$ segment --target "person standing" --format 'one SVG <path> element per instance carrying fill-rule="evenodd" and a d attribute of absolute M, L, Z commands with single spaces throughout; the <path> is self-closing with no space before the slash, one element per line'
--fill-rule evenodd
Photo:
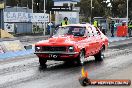
<path fill-rule="evenodd" d="M 130 38 L 131 36 L 132 26 L 132 22 L 131 21 L 128 25 L 128 32 Z"/>
<path fill-rule="evenodd" d="M 49 35 L 52 29 L 52 24 L 53 26 L 52 22 L 49 22 L 47 28 L 48 29 L 47 32 Z"/>
<path fill-rule="evenodd" d="M 69 25 L 69 22 L 67 17 L 65 17 L 61 23 L 61 26 L 68 25 Z"/>
<path fill-rule="evenodd" d="M 98 28 L 98 21 L 95 20 L 94 23 L 94 27 Z"/>
<path fill-rule="evenodd" d="M 101 30 L 102 28 L 102 32 L 105 36 L 106 35 L 107 25 L 106 23 L 102 23 L 101 26 L 102 26 Z"/>
<path fill-rule="evenodd" d="M 14 33 L 17 34 L 17 26 L 18 25 L 14 24 Z"/>
<path fill-rule="evenodd" d="M 123 28 L 122 32 L 123 36 L 122 37 L 128 36 L 127 35 L 128 31 L 128 24 L 127 26 L 126 21 L 123 21 L 122 24 Z"/>
<path fill-rule="evenodd" d="M 111 26 L 111 37 L 114 37 L 114 35 L 115 23 L 116 22 L 112 21 Z"/>

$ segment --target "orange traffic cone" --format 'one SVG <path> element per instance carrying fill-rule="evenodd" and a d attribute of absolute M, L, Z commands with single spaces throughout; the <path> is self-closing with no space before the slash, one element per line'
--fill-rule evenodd
<path fill-rule="evenodd" d="M 84 66 L 81 71 L 82 75 L 82 77 L 84 77 L 88 78 L 88 71 L 85 71 L 84 68 Z"/>
<path fill-rule="evenodd" d="M 82 77 L 79 78 L 79 81 L 82 86 L 86 86 L 91 84 L 91 82 L 89 78 L 88 77 L 88 71 L 85 71 L 84 68 L 84 66 L 81 70 Z"/>

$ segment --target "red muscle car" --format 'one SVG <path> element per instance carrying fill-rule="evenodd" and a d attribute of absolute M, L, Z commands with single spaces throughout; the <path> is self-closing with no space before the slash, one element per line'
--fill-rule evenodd
<path fill-rule="evenodd" d="M 62 61 L 71 62 L 76 61 L 78 65 L 83 65 L 84 61 L 88 58 L 86 57 L 93 56 L 95 57 L 95 61 L 102 61 L 102 60 L 104 56 L 103 52 L 108 46 L 108 39 L 100 30 L 96 28 L 92 25 L 88 24 L 70 24 L 72 25 L 63 26 L 59 27 L 59 28 L 55 34 L 50 38 L 48 40 L 44 40 L 39 42 L 35 44 L 35 53 L 39 58 L 39 60 L 40 66 L 44 66 L 46 64 L 47 60 L 53 60 Z"/>

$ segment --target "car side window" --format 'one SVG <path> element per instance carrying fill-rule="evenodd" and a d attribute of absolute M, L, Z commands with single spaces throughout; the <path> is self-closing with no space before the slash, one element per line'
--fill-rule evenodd
<path fill-rule="evenodd" d="M 74 30 L 72 31 L 75 37 L 76 36 L 84 36 L 86 28 L 74 28 Z"/>
<path fill-rule="evenodd" d="M 90 26 L 88 29 L 88 33 L 87 33 L 89 37 L 94 36 L 93 33 L 92 28 Z"/>
<path fill-rule="evenodd" d="M 97 35 L 100 35 L 100 33 L 99 29 L 95 30 L 97 31 Z"/>
<path fill-rule="evenodd" d="M 93 34 L 94 36 L 98 36 L 98 32 L 96 28 L 94 27 L 92 27 Z"/>

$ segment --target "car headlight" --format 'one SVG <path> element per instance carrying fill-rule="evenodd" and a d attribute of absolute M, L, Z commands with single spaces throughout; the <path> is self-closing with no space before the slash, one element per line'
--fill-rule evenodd
<path fill-rule="evenodd" d="M 40 51 L 41 49 L 41 47 L 40 46 L 36 46 L 35 49 L 35 51 Z"/>
<path fill-rule="evenodd" d="M 69 52 L 74 52 L 74 47 L 72 46 L 69 47 Z"/>

